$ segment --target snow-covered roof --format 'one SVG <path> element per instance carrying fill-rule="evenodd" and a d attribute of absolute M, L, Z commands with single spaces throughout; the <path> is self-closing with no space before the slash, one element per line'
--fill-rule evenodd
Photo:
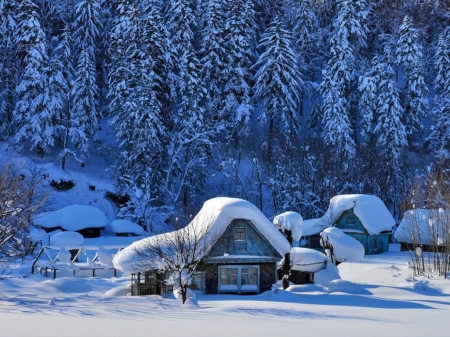
<path fill-rule="evenodd" d="M 288 230 L 292 232 L 292 237 L 294 241 L 299 241 L 302 235 L 302 227 L 303 219 L 301 215 L 296 212 L 289 211 L 275 216 L 273 220 L 273 224 L 278 228 L 282 230 Z"/>
<path fill-rule="evenodd" d="M 123 219 L 116 219 L 111 222 L 110 227 L 111 231 L 115 233 L 128 233 L 136 235 L 143 235 L 144 233 L 144 229 L 139 225 L 133 222 Z"/>
<path fill-rule="evenodd" d="M 342 214 L 345 211 L 352 209 L 354 213 L 359 219 L 364 227 L 370 235 L 376 235 L 383 231 L 391 231 L 396 222 L 382 201 L 377 196 L 362 194 L 349 194 L 347 195 L 340 195 L 333 197 L 330 201 L 329 207 L 326 213 L 322 218 L 323 220 L 328 222 L 330 226 L 334 224 Z"/>
<path fill-rule="evenodd" d="M 219 238 L 224 232 L 233 219 L 242 219 L 249 220 L 255 227 L 269 242 L 278 252 L 282 256 L 290 250 L 290 245 L 286 239 L 262 212 L 254 205 L 247 201 L 241 199 L 224 197 L 219 197 L 208 200 L 204 203 L 203 207 L 187 227 L 196 227 L 195 232 L 199 232 L 199 227 L 203 227 L 203 232 L 212 240 Z M 141 271 L 146 269 L 140 269 L 147 267 L 142 265 L 142 260 L 138 252 L 147 245 L 153 242 L 158 242 L 160 235 L 140 240 L 127 247 L 116 255 L 113 261 L 116 268 L 125 272 Z M 174 235 L 175 232 L 172 232 L 164 235 Z M 209 240 L 206 236 L 205 242 Z"/>
<path fill-rule="evenodd" d="M 443 244 L 443 238 L 447 236 L 445 232 L 448 227 L 448 223 L 450 223 L 450 212 L 441 209 L 437 210 L 423 209 L 413 209 L 406 212 L 398 227 L 394 232 L 394 236 L 399 242 L 434 245 L 435 244 Z"/>
<path fill-rule="evenodd" d="M 333 255 L 337 261 L 343 262 L 349 260 L 359 260 L 363 259 L 365 252 L 364 246 L 358 241 L 352 237 L 346 234 L 338 228 L 332 227 L 324 230 L 321 234 L 322 240 L 329 243 L 333 248 Z"/>
<path fill-rule="evenodd" d="M 64 207 L 59 210 L 42 214 L 36 217 L 35 223 L 44 228 L 52 228 L 59 227 L 65 230 L 74 231 L 82 230 L 86 228 L 101 228 L 107 225 L 107 219 L 104 213 L 94 206 L 82 205 L 76 205 L 78 204 Z"/>
<path fill-rule="evenodd" d="M 302 229 L 302 235 L 305 236 L 310 236 L 316 234 L 318 234 L 323 230 L 328 227 L 328 224 L 321 218 L 315 218 L 317 219 L 313 219 L 303 220 Z"/>
<path fill-rule="evenodd" d="M 319 251 L 311 249 L 298 247 L 293 247 L 290 252 L 290 268 L 293 270 L 305 272 L 316 272 L 325 268 L 327 263 L 329 259 L 325 254 Z"/>

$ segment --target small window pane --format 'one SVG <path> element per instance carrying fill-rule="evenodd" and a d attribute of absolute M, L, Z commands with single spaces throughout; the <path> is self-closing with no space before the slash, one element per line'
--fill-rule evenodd
<path fill-rule="evenodd" d="M 246 240 L 246 228 L 235 228 L 235 240 Z"/>

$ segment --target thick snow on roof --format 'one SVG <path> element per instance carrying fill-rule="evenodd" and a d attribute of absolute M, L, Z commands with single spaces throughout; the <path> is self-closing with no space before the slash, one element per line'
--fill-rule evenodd
<path fill-rule="evenodd" d="M 365 250 L 363 245 L 358 241 L 352 237 L 346 234 L 338 228 L 333 227 L 326 229 L 320 234 L 324 242 L 329 242 L 333 248 L 333 255 L 337 261 L 341 262 L 351 260 L 360 260 L 364 258 Z"/>
<path fill-rule="evenodd" d="M 315 218 L 317 219 L 313 219 L 303 220 L 302 229 L 302 235 L 304 236 L 308 236 L 316 234 L 318 234 L 323 230 L 329 226 L 322 218 Z"/>
<path fill-rule="evenodd" d="M 200 227 L 200 232 L 204 232 L 208 236 L 205 241 L 208 242 L 208 237 L 214 240 L 221 236 L 233 219 L 245 219 L 251 221 L 255 227 L 271 244 L 278 252 L 282 256 L 290 250 L 290 245 L 284 236 L 279 231 L 256 206 L 247 201 L 241 199 L 224 197 L 219 197 L 208 200 L 204 203 L 203 207 L 187 227 L 196 227 L 194 231 L 198 233 Z M 159 235 L 137 241 L 120 252 L 115 257 L 113 261 L 116 268 L 125 272 L 141 271 L 152 267 L 142 263 L 142 258 L 138 252 L 144 248 L 146 244 L 153 242 L 158 242 Z M 174 232 L 165 235 L 175 235 Z"/>
<path fill-rule="evenodd" d="M 440 244 L 444 243 L 443 237 L 444 239 L 447 235 L 445 232 L 450 219 L 450 212 L 442 210 L 418 209 L 414 209 L 406 212 L 398 227 L 394 233 L 394 237 L 400 242 L 431 245 Z"/>
<path fill-rule="evenodd" d="M 359 218 L 363 225 L 370 235 L 376 235 L 383 231 L 391 231 L 396 222 L 382 201 L 377 197 L 373 195 L 357 194 L 350 194 L 348 195 L 340 195 L 333 197 L 330 201 L 329 207 L 322 219 L 328 222 L 330 226 L 334 224 L 345 210 L 349 210 L 353 208 L 354 214 Z"/>
<path fill-rule="evenodd" d="M 74 246 L 78 246 L 82 244 L 84 240 L 84 238 L 80 233 L 71 231 L 65 231 L 63 232 L 59 232 L 51 236 L 50 243 L 51 246 L 57 247 Z"/>
<path fill-rule="evenodd" d="M 143 235 L 144 233 L 144 229 L 139 225 L 133 222 L 127 220 L 121 219 L 115 219 L 117 220 L 112 221 L 110 225 L 110 228 L 112 232 L 117 233 L 128 233 L 138 235 Z"/>
<path fill-rule="evenodd" d="M 39 215 L 35 220 L 35 223 L 45 228 L 49 228 L 60 227 L 65 230 L 72 231 L 76 231 L 88 228 L 101 228 L 107 225 L 107 219 L 104 213 L 94 206 L 80 205 L 71 205 L 60 209 L 60 210 Z"/>
<path fill-rule="evenodd" d="M 325 268 L 329 259 L 326 255 L 321 252 L 312 249 L 297 247 L 293 247 L 290 252 L 290 269 L 294 270 L 306 272 L 316 272 Z"/>
<path fill-rule="evenodd" d="M 278 215 L 273 218 L 273 224 L 278 228 L 282 230 L 288 230 L 292 232 L 292 237 L 294 241 L 299 241 L 302 235 L 302 227 L 303 219 L 300 214 L 296 212 L 289 211 Z"/>

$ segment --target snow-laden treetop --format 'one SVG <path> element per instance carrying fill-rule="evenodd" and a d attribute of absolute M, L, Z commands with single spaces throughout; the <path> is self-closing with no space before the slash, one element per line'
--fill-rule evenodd
<path fill-rule="evenodd" d="M 269 242 L 278 252 L 282 256 L 290 250 L 290 245 L 286 239 L 262 212 L 255 206 L 249 202 L 241 199 L 224 197 L 217 197 L 209 200 L 205 202 L 202 208 L 192 221 L 184 228 L 174 232 L 153 236 L 137 241 L 124 249 L 116 255 L 113 261 L 116 268 L 124 272 L 132 272 L 143 271 L 151 267 L 142 262 L 143 256 L 139 253 L 149 246 L 162 241 L 161 236 L 171 237 L 175 237 L 178 231 L 186 231 L 186 233 L 204 233 L 205 242 L 212 243 L 222 235 L 233 219 L 242 219 L 249 220 L 255 227 Z M 198 256 L 199 260 L 205 256 Z M 207 250 L 201 252 L 207 254 Z"/>
<path fill-rule="evenodd" d="M 298 213 L 290 211 L 278 215 L 273 218 L 273 224 L 278 228 L 282 230 L 288 230 L 292 232 L 292 239 L 295 241 L 300 241 L 302 234 L 302 226 L 303 220 L 302 216 Z"/>
<path fill-rule="evenodd" d="M 74 204 L 76 205 L 70 205 L 53 212 L 44 213 L 38 216 L 35 220 L 36 224 L 44 228 L 52 228 L 59 227 L 68 231 L 78 231 L 87 228 L 101 228 L 107 225 L 107 217 L 101 210 L 93 206 Z"/>
<path fill-rule="evenodd" d="M 439 245 L 444 243 L 444 239 L 448 234 L 446 232 L 450 218 L 450 212 L 439 209 L 434 210 L 430 209 L 413 209 L 405 212 L 404 216 L 394 234 L 394 237 L 400 242 L 433 245 L 437 244 Z"/>
<path fill-rule="evenodd" d="M 377 235 L 383 231 L 391 231 L 396 222 L 382 201 L 377 196 L 362 194 L 349 194 L 347 195 L 338 195 L 332 198 L 331 198 L 328 210 L 322 218 L 329 225 L 326 227 L 331 227 L 336 222 L 343 212 L 352 209 L 354 213 L 359 219 L 364 227 L 370 235 Z"/>

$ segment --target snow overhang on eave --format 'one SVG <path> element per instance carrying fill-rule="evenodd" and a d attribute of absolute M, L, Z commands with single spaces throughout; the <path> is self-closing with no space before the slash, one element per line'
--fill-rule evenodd
<path fill-rule="evenodd" d="M 207 258 L 202 261 L 206 264 L 229 263 L 233 264 L 240 263 L 249 263 L 253 264 L 258 263 L 274 263 L 274 262 L 278 263 L 280 260 L 280 258 L 263 256 L 234 256 L 231 255 L 227 256 L 222 256 Z"/>

